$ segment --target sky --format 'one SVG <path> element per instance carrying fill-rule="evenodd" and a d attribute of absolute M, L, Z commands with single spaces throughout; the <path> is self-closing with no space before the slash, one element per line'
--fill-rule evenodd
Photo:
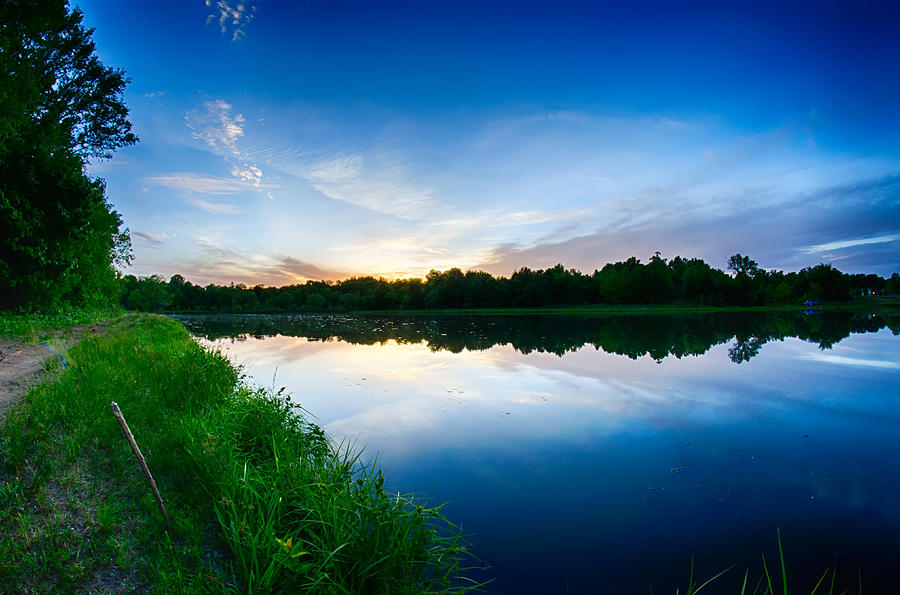
<path fill-rule="evenodd" d="M 521 267 L 544 268 L 560 263 L 587 273 L 629 256 L 698 257 L 723 270 L 728 256 L 740 251 L 767 269 L 797 270 L 823 262 L 845 271 L 889 275 L 900 266 L 900 4 L 875 2 L 615 3 L 560 0 L 540 2 L 277 0 L 77 0 L 105 64 L 123 69 L 132 80 L 125 97 L 140 144 L 119 150 L 111 160 L 90 163 L 89 172 L 106 180 L 109 199 L 129 227 L 135 251 L 129 274 L 180 274 L 194 283 L 288 284 L 361 275 L 413 277 L 452 267 L 508 275 Z"/>

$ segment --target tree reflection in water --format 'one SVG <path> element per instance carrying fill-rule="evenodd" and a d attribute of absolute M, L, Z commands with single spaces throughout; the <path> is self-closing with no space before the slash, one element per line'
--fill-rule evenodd
<path fill-rule="evenodd" d="M 311 314 L 293 315 L 192 315 L 176 316 L 193 333 L 208 339 L 274 336 L 278 335 L 304 337 L 311 341 L 339 340 L 355 344 L 369 345 L 393 340 L 399 343 L 426 343 L 431 350 L 453 352 L 485 350 L 499 344 L 509 344 L 521 353 L 542 352 L 561 356 L 589 344 L 601 350 L 635 359 L 646 355 L 659 362 L 667 357 L 701 356 L 713 346 L 734 341 L 728 352 L 730 360 L 739 364 L 754 358 L 767 342 L 792 337 L 819 344 L 820 349 L 828 349 L 852 334 L 876 332 L 888 326 L 895 335 L 900 334 L 900 315 L 857 312 L 743 312 L 685 315 L 625 315 L 603 316 L 549 315 L 342 315 Z"/>

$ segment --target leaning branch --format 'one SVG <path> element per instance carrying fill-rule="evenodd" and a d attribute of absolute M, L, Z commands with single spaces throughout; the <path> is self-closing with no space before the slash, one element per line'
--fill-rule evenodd
<path fill-rule="evenodd" d="M 141 452 L 118 406 L 115 402 L 111 402 L 110 406 L 122 429 L 137 459 L 139 464 L 149 483 L 156 500 L 161 513 L 165 520 L 168 528 L 171 523 L 161 497 L 154 480 L 149 470 L 144 457 Z"/>

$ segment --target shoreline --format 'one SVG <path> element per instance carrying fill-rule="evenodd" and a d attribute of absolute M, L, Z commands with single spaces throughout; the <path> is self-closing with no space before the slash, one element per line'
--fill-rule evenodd
<path fill-rule="evenodd" d="M 790 305 L 742 306 L 713 306 L 678 304 L 651 305 L 606 305 L 517 308 L 458 308 L 394 310 L 307 310 L 285 311 L 219 311 L 215 310 L 195 311 L 163 310 L 159 314 L 179 316 L 202 315 L 300 315 L 310 314 L 413 316 L 427 315 L 442 316 L 467 315 L 513 316 L 524 315 L 562 315 L 585 316 L 709 314 L 728 313 L 803 312 L 875 311 L 885 313 L 900 312 L 900 298 L 881 299 L 840 303 L 828 303 L 815 306 Z"/>

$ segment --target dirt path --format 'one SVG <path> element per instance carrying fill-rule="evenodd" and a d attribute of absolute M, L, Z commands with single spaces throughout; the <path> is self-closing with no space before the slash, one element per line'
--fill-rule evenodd
<path fill-rule="evenodd" d="M 62 353 L 87 336 L 104 332 L 109 325 L 108 321 L 84 326 L 79 326 L 53 332 L 47 340 L 39 344 L 30 344 L 24 339 L 0 339 L 0 419 L 2 419 L 22 397 L 29 387 L 39 382 L 44 374 L 44 365 L 50 358 L 60 357 Z"/>

